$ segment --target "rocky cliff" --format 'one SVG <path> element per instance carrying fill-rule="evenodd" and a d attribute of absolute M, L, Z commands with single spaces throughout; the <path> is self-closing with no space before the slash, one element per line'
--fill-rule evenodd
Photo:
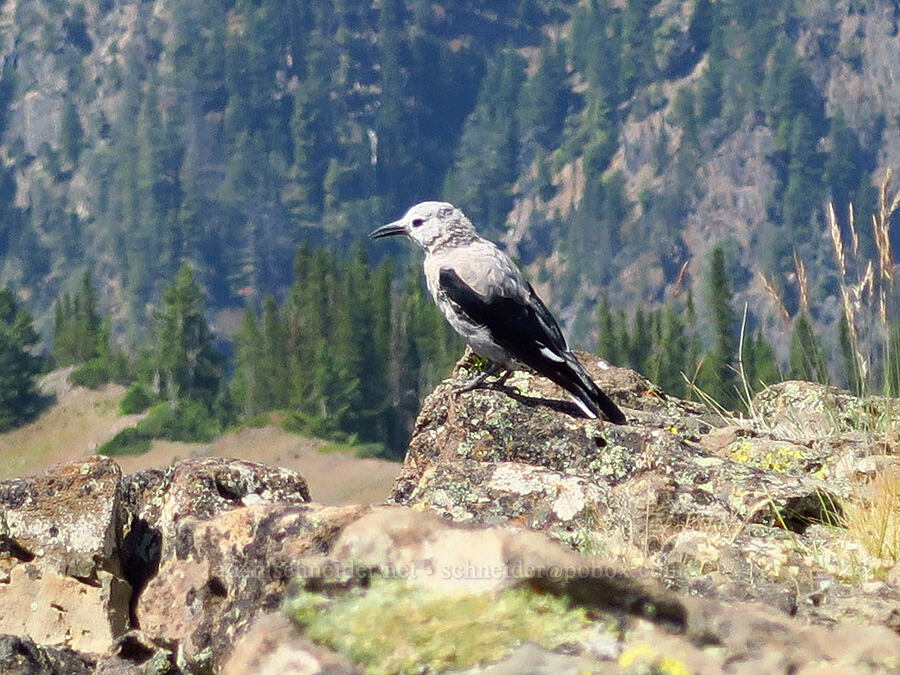
<path fill-rule="evenodd" d="M 7 673 L 314 673 L 459 671 L 504 672 L 832 673 L 895 672 L 900 665 L 900 579 L 896 503 L 888 503 L 882 549 L 867 547 L 856 528 L 855 509 L 878 502 L 866 492 L 900 470 L 893 439 L 895 403 L 885 399 L 860 400 L 834 389 L 789 381 L 758 396 L 752 420 L 727 419 L 697 404 L 670 398 L 636 374 L 584 356 L 594 378 L 625 408 L 629 424 L 619 427 L 583 419 L 555 385 L 519 372 L 503 386 L 459 394 L 453 385 L 470 373 L 467 359 L 426 401 L 390 504 L 327 506 L 310 502 L 306 481 L 293 472 L 237 460 L 194 459 L 124 477 L 113 460 L 95 458 L 55 467 L 39 475 L 0 483 L 0 671 Z"/>

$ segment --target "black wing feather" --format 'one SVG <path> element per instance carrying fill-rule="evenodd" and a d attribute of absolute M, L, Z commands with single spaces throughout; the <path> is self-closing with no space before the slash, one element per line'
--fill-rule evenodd
<path fill-rule="evenodd" d="M 594 383 L 569 350 L 556 320 L 528 284 L 529 302 L 501 295 L 485 298 L 472 289 L 451 268 L 441 268 L 439 275 L 439 286 L 449 299 L 473 322 L 486 328 L 494 341 L 521 362 L 550 379 L 577 397 L 596 413 L 602 411 L 607 418 L 616 423 L 624 423 L 625 417 L 614 403 Z M 562 360 L 557 361 L 541 353 L 542 348 L 550 349 Z"/>

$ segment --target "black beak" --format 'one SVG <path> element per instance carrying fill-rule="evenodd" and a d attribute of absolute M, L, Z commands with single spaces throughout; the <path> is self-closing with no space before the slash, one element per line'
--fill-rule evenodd
<path fill-rule="evenodd" d="M 390 236 L 405 234 L 406 232 L 404 225 L 401 221 L 395 221 L 395 222 L 384 225 L 378 228 L 369 234 L 370 239 L 377 239 Z"/>

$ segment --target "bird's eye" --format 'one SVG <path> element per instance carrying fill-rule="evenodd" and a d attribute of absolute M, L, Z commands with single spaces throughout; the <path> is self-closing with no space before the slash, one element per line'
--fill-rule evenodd
<path fill-rule="evenodd" d="M 421 218 L 417 218 L 412 220 L 412 226 L 415 227 L 419 227 L 424 224 L 424 220 Z"/>

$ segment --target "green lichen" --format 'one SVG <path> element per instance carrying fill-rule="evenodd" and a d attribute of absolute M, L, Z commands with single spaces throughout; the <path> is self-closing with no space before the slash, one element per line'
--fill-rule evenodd
<path fill-rule="evenodd" d="M 435 672 L 473 667 L 503 659 L 518 644 L 532 641 L 550 650 L 574 641 L 592 626 L 584 609 L 571 607 L 565 598 L 537 594 L 525 589 L 512 589 L 493 594 L 449 594 L 411 586 L 402 581 L 377 578 L 367 589 L 357 589 L 333 600 L 319 593 L 302 591 L 285 602 L 285 611 L 302 625 L 308 637 L 341 653 L 364 668 L 367 673 L 410 673 Z"/>

